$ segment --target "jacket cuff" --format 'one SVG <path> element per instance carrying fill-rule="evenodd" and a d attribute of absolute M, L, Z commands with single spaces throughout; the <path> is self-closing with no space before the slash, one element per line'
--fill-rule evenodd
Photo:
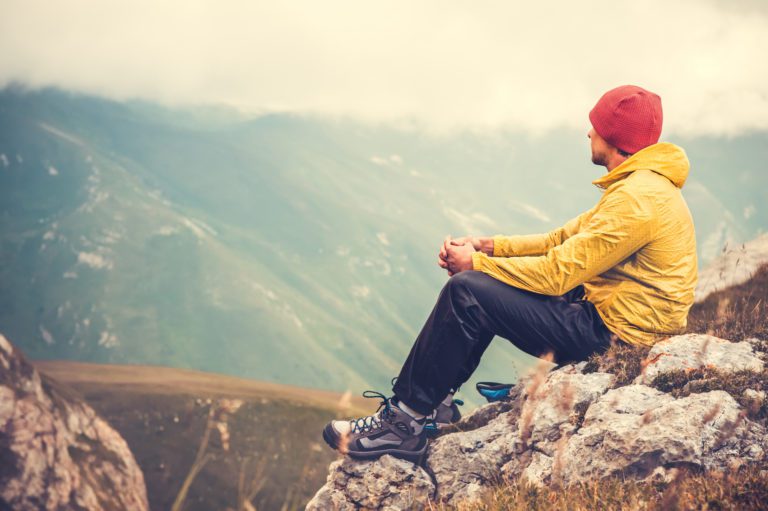
<path fill-rule="evenodd" d="M 492 238 L 494 243 L 492 256 L 495 257 L 505 256 L 510 251 L 508 247 L 509 243 L 506 235 L 493 235 Z"/>
<path fill-rule="evenodd" d="M 483 264 L 484 259 L 488 257 L 485 253 L 481 252 L 474 252 L 472 255 L 473 270 L 477 271 L 481 271 Z"/>

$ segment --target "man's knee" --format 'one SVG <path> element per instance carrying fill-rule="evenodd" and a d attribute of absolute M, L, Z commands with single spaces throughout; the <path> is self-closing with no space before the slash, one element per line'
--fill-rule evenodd
<path fill-rule="evenodd" d="M 460 306 L 469 306 L 478 305 L 490 314 L 495 314 L 495 311 L 503 311 L 505 315 L 521 313 L 525 309 L 530 308 L 533 294 L 506 284 L 480 271 L 464 271 L 451 277 L 446 284 L 445 290 L 452 301 Z"/>
<path fill-rule="evenodd" d="M 474 271 L 463 271 L 454 275 L 446 282 L 446 286 L 454 293 L 463 293 L 472 292 L 478 289 L 485 284 L 485 279 L 489 277 L 482 272 Z"/>

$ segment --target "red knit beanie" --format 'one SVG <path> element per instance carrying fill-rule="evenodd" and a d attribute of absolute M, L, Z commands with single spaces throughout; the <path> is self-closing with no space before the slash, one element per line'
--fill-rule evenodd
<path fill-rule="evenodd" d="M 593 127 L 600 136 L 610 144 L 625 152 L 632 154 L 650 145 L 657 143 L 661 133 L 663 116 L 660 96 L 638 86 L 624 85 L 613 89 L 605 93 L 590 112 L 589 117 Z"/>

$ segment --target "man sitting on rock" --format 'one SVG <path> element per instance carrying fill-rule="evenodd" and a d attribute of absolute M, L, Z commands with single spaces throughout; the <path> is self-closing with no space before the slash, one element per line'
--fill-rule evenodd
<path fill-rule="evenodd" d="M 353 420 L 331 421 L 324 429 L 323 438 L 333 447 L 356 457 L 369 458 L 387 454 L 415 460 L 427 450 L 426 420 L 448 423 L 458 418 L 452 394 L 471 376 L 494 336 L 502 336 L 527 353 L 539 357 L 551 354 L 558 365 L 581 360 L 606 350 L 613 341 L 649 346 L 668 336 L 684 332 L 697 278 L 697 264 L 694 225 L 681 191 L 690 167 L 684 150 L 670 143 L 658 143 L 662 125 L 661 99 L 656 94 L 636 86 L 622 86 L 606 92 L 589 113 L 592 163 L 606 167 L 607 173 L 592 183 L 605 190 L 596 205 L 556 230 L 540 235 L 446 238 L 437 262 L 450 276 L 410 352 L 393 387 L 393 397 L 373 393 L 383 399 L 376 414 Z"/>

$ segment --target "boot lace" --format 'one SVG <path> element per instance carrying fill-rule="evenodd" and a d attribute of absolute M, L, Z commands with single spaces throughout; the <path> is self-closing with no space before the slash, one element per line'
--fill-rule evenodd
<path fill-rule="evenodd" d="M 374 414 L 361 418 L 350 420 L 351 428 L 351 433 L 362 432 L 369 432 L 373 430 L 382 428 L 383 421 L 391 423 L 395 413 L 391 408 L 389 399 L 383 394 L 379 392 L 370 390 L 365 390 L 362 395 L 366 398 L 376 398 L 381 399 L 378 409 Z"/>

